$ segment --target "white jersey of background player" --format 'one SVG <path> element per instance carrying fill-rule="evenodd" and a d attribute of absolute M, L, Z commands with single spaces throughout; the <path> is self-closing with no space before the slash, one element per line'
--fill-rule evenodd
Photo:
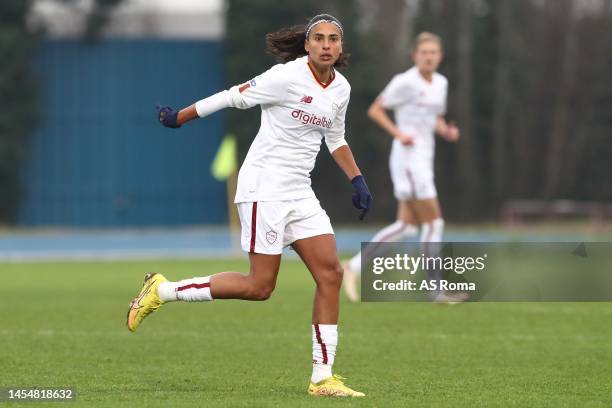
<path fill-rule="evenodd" d="M 441 40 L 438 36 L 430 33 L 421 33 L 416 39 L 412 55 L 415 66 L 393 78 L 369 109 L 368 116 L 394 138 L 390 156 L 390 172 L 398 205 L 397 220 L 377 233 L 369 242 L 398 242 L 417 234 L 419 223 L 421 227 L 420 238 L 424 251 L 431 252 L 428 244 L 442 241 L 444 223 L 441 212 L 434 180 L 435 132 L 448 141 L 456 141 L 459 137 L 459 130 L 454 124 L 446 122 L 443 116 L 446 110 L 446 104 L 448 83 L 445 77 L 436 72 L 442 58 Z M 348 262 L 344 263 L 345 274 L 344 285 L 348 297 L 352 300 L 357 300 L 356 280 L 361 271 L 361 251 Z M 395 123 L 389 116 L 385 110 L 393 110 Z M 372 250 L 375 244 L 366 249 Z"/>
<path fill-rule="evenodd" d="M 398 137 L 393 140 L 389 163 L 390 171 L 394 187 L 394 195 L 397 200 L 422 200 L 435 198 L 437 194 L 434 182 L 433 170 L 434 166 L 435 142 L 434 134 L 438 118 L 445 113 L 448 82 L 446 78 L 440 74 L 433 73 L 430 83 L 422 77 L 417 67 L 413 67 L 405 72 L 395 76 L 382 92 L 379 97 L 379 103 L 386 109 L 393 110 L 397 128 L 403 133 L 411 136 L 412 140 L 410 144 L 405 144 Z"/>
<path fill-rule="evenodd" d="M 240 169 L 236 199 L 242 227 L 242 248 L 249 253 L 250 273 L 225 272 L 170 283 L 160 274 L 148 274 L 140 294 L 131 302 L 127 320 L 127 327 L 134 332 L 145 317 L 165 303 L 172 301 L 210 301 L 214 299 L 266 300 L 275 288 L 283 247 L 291 244 L 311 273 L 316 284 L 312 318 L 312 355 L 313 367 L 308 393 L 318 396 L 364 396 L 361 392 L 350 389 L 332 371 L 338 339 L 337 327 L 342 269 L 337 255 L 335 239 L 329 218 L 317 200 L 310 185 L 310 175 L 323 139 L 336 162 L 354 186 L 353 205 L 361 211 L 361 219 L 370 207 L 371 197 L 364 179 L 344 138 L 346 109 L 349 101 L 350 87 L 346 79 L 333 68 L 345 66 L 349 56 L 343 52 L 343 27 L 334 16 L 323 14 L 312 18 L 306 27 L 297 26 L 271 33 L 266 36 L 268 52 L 279 57 L 283 62 L 250 81 L 204 99 L 178 112 L 169 107 L 158 107 L 159 120 L 164 126 L 176 128 L 189 121 L 229 107 L 245 109 L 259 105 L 261 109 L 261 126 Z"/>

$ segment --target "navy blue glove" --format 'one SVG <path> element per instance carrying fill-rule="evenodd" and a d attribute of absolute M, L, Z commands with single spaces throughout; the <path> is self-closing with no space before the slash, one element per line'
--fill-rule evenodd
<path fill-rule="evenodd" d="M 362 221 L 369 210 L 371 206 L 372 201 L 372 197 L 370 192 L 368 188 L 362 175 L 357 175 L 359 176 L 354 177 L 351 181 L 355 190 L 352 197 L 352 202 L 355 207 L 361 211 L 359 218 Z"/>
<path fill-rule="evenodd" d="M 163 106 L 157 105 L 156 108 L 158 119 L 162 125 L 166 127 L 173 128 L 180 128 L 181 126 L 177 122 L 178 111 L 174 111 L 171 107 L 167 106 Z"/>

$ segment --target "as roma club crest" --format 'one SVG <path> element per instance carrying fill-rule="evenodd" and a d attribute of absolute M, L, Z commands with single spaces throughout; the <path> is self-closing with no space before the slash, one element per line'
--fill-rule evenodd
<path fill-rule="evenodd" d="M 274 244 L 276 241 L 278 237 L 278 233 L 272 230 L 271 230 L 267 232 L 266 233 L 266 239 L 269 244 Z"/>

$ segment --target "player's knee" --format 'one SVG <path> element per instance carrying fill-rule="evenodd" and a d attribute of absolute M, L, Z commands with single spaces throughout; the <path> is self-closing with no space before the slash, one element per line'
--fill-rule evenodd
<path fill-rule="evenodd" d="M 274 283 L 262 282 L 253 282 L 249 289 L 248 298 L 252 300 L 263 301 L 269 299 L 274 291 L 275 285 Z"/>
<path fill-rule="evenodd" d="M 334 263 L 326 267 L 324 273 L 321 273 L 317 281 L 318 287 L 329 288 L 329 287 L 336 288 L 340 288 L 342 283 L 343 275 L 343 269 L 340 263 Z"/>
<path fill-rule="evenodd" d="M 274 289 L 268 288 L 261 288 L 254 290 L 251 297 L 252 300 L 263 301 L 267 300 L 271 297 L 273 290 Z"/>

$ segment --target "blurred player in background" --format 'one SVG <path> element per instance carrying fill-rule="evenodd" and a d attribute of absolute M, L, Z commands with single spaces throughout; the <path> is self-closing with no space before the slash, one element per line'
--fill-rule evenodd
<path fill-rule="evenodd" d="M 377 242 L 400 242 L 418 234 L 420 225 L 420 239 L 423 251 L 430 255 L 436 252 L 435 244 L 442 240 L 444 223 L 434 181 L 434 172 L 435 132 L 447 141 L 454 142 L 458 140 L 460 133 L 458 128 L 452 123 L 447 123 L 444 118 L 446 107 L 448 80 L 437 71 L 443 56 L 442 44 L 439 36 L 424 31 L 416 38 L 412 54 L 414 66 L 408 70 L 395 76 L 387 85 L 368 110 L 368 116 L 394 139 L 390 155 L 389 167 L 394 188 L 394 195 L 398 202 L 397 220 L 374 235 L 365 251 L 375 249 Z M 344 287 L 348 297 L 353 301 L 358 301 L 357 282 L 361 272 L 361 251 L 343 265 L 345 272 Z M 436 300 L 444 301 L 447 294 L 436 294 Z M 394 111 L 395 121 L 391 119 L 386 110 Z"/>
<path fill-rule="evenodd" d="M 343 51 L 343 31 L 341 23 L 332 16 L 324 14 L 313 17 L 307 26 L 284 29 L 266 36 L 268 51 L 283 61 L 250 81 L 199 101 L 179 112 L 167 107 L 158 107 L 159 120 L 164 126 L 176 128 L 193 119 L 204 117 L 226 107 L 245 109 L 261 105 L 261 126 L 240 169 L 236 197 L 242 228 L 241 240 L 242 248 L 249 253 L 250 273 L 222 272 L 209 276 L 170 282 L 160 274 L 147 274 L 142 291 L 131 303 L 127 320 L 128 329 L 135 331 L 145 317 L 165 303 L 172 301 L 209 301 L 217 299 L 267 300 L 275 288 L 283 247 L 291 245 L 301 258 L 313 276 L 316 286 L 312 316 L 313 368 L 308 393 L 318 396 L 364 396 L 343 384 L 342 377 L 332 374 L 338 336 L 339 295 L 343 273 L 336 251 L 336 242 L 330 221 L 311 188 L 310 176 L 323 138 L 334 159 L 354 186 L 353 203 L 364 217 L 370 206 L 371 196 L 363 177 L 345 140 L 345 118 L 350 92 L 350 84 L 334 67 L 345 67 L 348 57 Z"/>

